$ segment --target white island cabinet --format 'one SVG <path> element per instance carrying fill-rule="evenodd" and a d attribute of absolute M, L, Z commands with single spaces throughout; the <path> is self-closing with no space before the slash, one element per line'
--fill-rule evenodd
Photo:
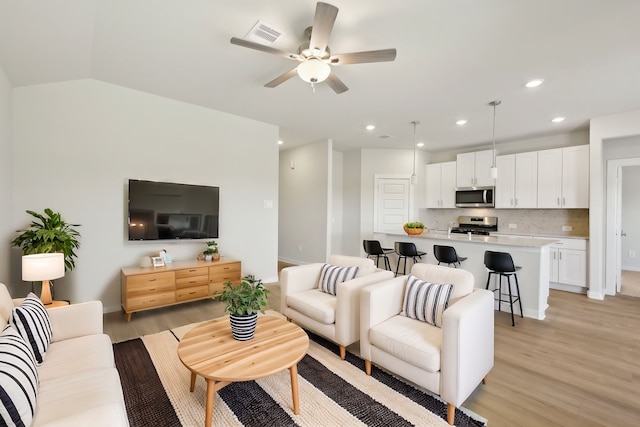
<path fill-rule="evenodd" d="M 429 232 L 415 237 L 400 233 L 375 234 L 375 238 L 381 241 L 383 247 L 394 247 L 394 242 L 414 242 L 418 250 L 428 253 L 421 262 L 438 264 L 433 255 L 433 245 L 444 245 L 453 246 L 460 256 L 468 257 L 460 267 L 470 272 L 475 276 L 475 288 L 485 288 L 487 281 L 487 270 L 484 264 L 484 254 L 487 250 L 503 252 L 507 252 L 511 254 L 515 264 L 522 267 L 518 272 L 519 285 L 524 316 L 541 320 L 545 318 L 545 311 L 548 306 L 550 261 L 550 247 L 556 240 L 498 236 L 486 236 L 453 234 L 449 235 Z M 397 258 L 393 258 L 392 267 L 395 272 Z M 409 272 L 410 261 L 407 265 L 407 275 Z M 514 311 L 518 314 L 518 307 L 514 306 Z M 503 304 L 502 310 L 509 308 Z"/>

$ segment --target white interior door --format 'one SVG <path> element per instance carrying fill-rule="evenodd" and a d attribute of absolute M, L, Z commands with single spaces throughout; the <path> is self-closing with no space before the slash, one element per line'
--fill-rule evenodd
<path fill-rule="evenodd" d="M 376 176 L 375 188 L 374 213 L 374 232 L 384 233 L 401 231 L 404 223 L 408 221 L 411 206 L 410 177 L 380 177 Z"/>

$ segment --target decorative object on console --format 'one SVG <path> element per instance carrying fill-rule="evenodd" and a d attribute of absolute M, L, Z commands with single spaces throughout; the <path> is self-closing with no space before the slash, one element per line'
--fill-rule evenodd
<path fill-rule="evenodd" d="M 220 258 L 219 250 L 217 246 L 217 242 L 215 241 L 209 241 L 207 242 L 206 243 L 207 247 L 208 248 L 203 251 L 204 258 L 206 261 L 217 260 Z"/>
<path fill-rule="evenodd" d="M 153 256 L 155 257 L 151 257 L 153 267 L 161 267 L 165 265 L 164 261 L 163 261 L 162 257 L 158 256 Z"/>
<path fill-rule="evenodd" d="M 501 104 L 501 100 L 496 100 L 487 104 L 493 107 L 493 130 L 492 134 L 493 142 L 493 159 L 492 166 L 490 169 L 490 176 L 493 180 L 497 178 L 498 172 L 496 165 L 496 159 L 495 136 L 495 127 L 496 107 Z"/>
<path fill-rule="evenodd" d="M 66 270 L 71 271 L 74 269 L 76 256 L 75 250 L 79 248 L 80 244 L 78 240 L 80 234 L 72 227 L 78 227 L 80 224 L 70 224 L 65 222 L 62 218 L 60 213 L 54 212 L 50 208 L 46 208 L 43 215 L 30 210 L 25 211 L 36 219 L 33 219 L 28 230 L 18 230 L 21 234 L 12 241 L 12 246 L 18 247 L 22 247 L 22 255 L 38 254 L 60 252 L 64 255 L 64 266 Z"/>
<path fill-rule="evenodd" d="M 264 308 L 267 304 L 267 298 L 270 291 L 265 288 L 261 280 L 257 279 L 252 275 L 247 275 L 242 277 L 241 281 L 238 285 L 234 285 L 231 281 L 225 282 L 223 292 L 214 292 L 213 297 L 218 300 L 227 304 L 225 310 L 229 313 L 232 332 L 235 339 L 240 341 L 244 341 L 252 339 L 254 335 L 257 319 L 257 313 L 260 312 L 264 314 Z"/>
<path fill-rule="evenodd" d="M 403 227 L 405 232 L 409 235 L 418 235 L 422 234 L 425 229 L 424 223 L 420 222 L 406 222 Z"/>
<path fill-rule="evenodd" d="M 151 257 L 147 256 L 142 256 L 144 257 L 141 257 L 139 266 L 142 268 L 152 267 L 152 264 Z"/>
<path fill-rule="evenodd" d="M 50 281 L 59 278 L 64 277 L 65 269 L 64 254 L 60 253 L 43 253 L 39 254 L 25 255 L 22 258 L 22 281 L 42 281 L 41 297 L 40 298 L 43 304 L 51 304 L 53 301 L 51 293 Z"/>

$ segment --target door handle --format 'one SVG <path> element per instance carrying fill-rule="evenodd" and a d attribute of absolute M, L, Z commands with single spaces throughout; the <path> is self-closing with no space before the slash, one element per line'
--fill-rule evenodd
<path fill-rule="evenodd" d="M 623 237 L 627 236 L 627 234 L 623 231 L 622 230 L 620 236 Z"/>

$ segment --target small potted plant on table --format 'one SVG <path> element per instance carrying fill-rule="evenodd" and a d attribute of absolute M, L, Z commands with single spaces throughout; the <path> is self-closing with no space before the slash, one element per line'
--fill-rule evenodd
<path fill-rule="evenodd" d="M 239 285 L 234 285 L 231 281 L 225 282 L 223 291 L 220 293 L 216 291 L 213 295 L 214 298 L 227 304 L 225 310 L 229 313 L 231 328 L 233 336 L 236 340 L 245 341 L 253 338 L 257 321 L 257 316 L 258 312 L 264 313 L 264 308 L 267 304 L 267 298 L 270 291 L 266 289 L 261 280 L 257 279 L 252 275 L 243 276 Z"/>
<path fill-rule="evenodd" d="M 404 231 L 409 235 L 421 235 L 425 228 L 423 223 L 421 222 L 408 222 L 404 224 Z"/>
<path fill-rule="evenodd" d="M 203 252 L 206 261 L 217 260 L 220 258 L 219 250 L 218 249 L 217 242 L 215 241 L 209 241 L 207 242 L 206 243 L 207 247 Z"/>

